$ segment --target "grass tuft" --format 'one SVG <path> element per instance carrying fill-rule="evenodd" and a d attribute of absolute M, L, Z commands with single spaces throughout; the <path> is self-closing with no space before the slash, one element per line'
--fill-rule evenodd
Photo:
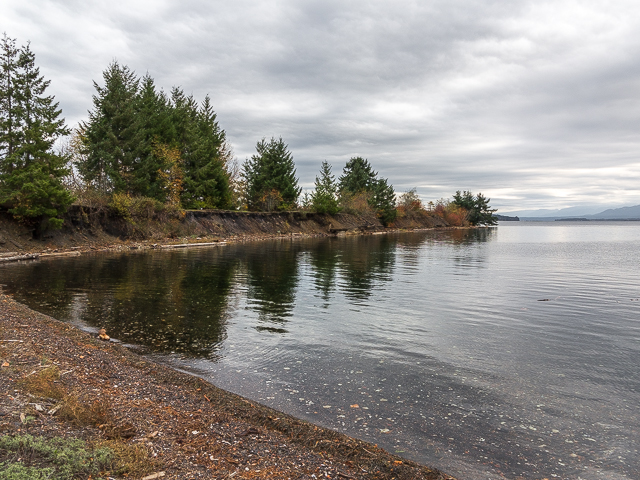
<path fill-rule="evenodd" d="M 64 480 L 94 475 L 110 467 L 114 458 L 113 451 L 105 447 L 93 449 L 88 448 L 84 441 L 76 439 L 68 439 L 57 437 L 50 439 L 28 435 L 0 437 L 0 479 L 5 480 L 32 479 L 49 478 L 59 480 Z"/>
<path fill-rule="evenodd" d="M 56 382 L 60 379 L 60 373 L 57 366 L 50 366 L 24 379 L 20 382 L 27 392 L 35 396 L 57 400 L 63 399 L 66 394 L 64 387 L 60 384 Z"/>

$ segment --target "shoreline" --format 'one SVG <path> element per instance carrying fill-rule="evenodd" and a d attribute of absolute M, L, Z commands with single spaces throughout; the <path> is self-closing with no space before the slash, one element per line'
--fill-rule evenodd
<path fill-rule="evenodd" d="M 153 468 L 120 478 L 144 478 L 154 474 L 168 478 L 239 478 L 243 479 L 332 478 L 391 480 L 429 479 L 454 480 L 451 476 L 389 453 L 371 444 L 293 417 L 219 388 L 199 378 L 151 361 L 114 342 L 103 342 L 73 326 L 36 312 L 0 292 L 0 391 L 8 392 L 0 398 L 0 435 L 29 435 L 80 438 L 100 446 L 109 442 L 121 442 L 126 448 L 139 447 L 147 458 L 145 464 Z M 66 392 L 56 400 L 48 393 L 29 390 L 29 383 L 50 370 L 58 373 L 50 387 Z M 89 411 L 88 418 L 83 420 L 64 413 L 71 406 L 73 411 Z"/>
<path fill-rule="evenodd" d="M 432 227 L 430 228 L 414 228 L 410 229 L 390 228 L 383 231 L 352 233 L 345 235 L 321 234 L 308 234 L 300 233 L 285 235 L 281 234 L 236 236 L 222 240 L 216 237 L 210 237 L 191 239 L 186 238 L 178 239 L 166 239 L 162 241 L 147 240 L 143 241 L 124 240 L 119 243 L 96 246 L 92 245 L 86 245 L 55 249 L 48 248 L 38 251 L 24 251 L 4 252 L 0 253 L 0 264 L 4 263 L 62 257 L 79 256 L 86 253 L 107 252 L 157 250 L 165 250 L 224 246 L 233 244 L 274 240 L 324 238 L 354 236 L 383 235 L 415 232 L 478 228 L 476 227 Z"/>
<path fill-rule="evenodd" d="M 181 218 L 157 219 L 141 219 L 130 221 L 103 215 L 92 217 L 80 208 L 69 212 L 62 229 L 49 232 L 41 238 L 33 238 L 33 231 L 13 220 L 8 214 L 0 212 L 0 263 L 39 258 L 80 255 L 87 252 L 139 250 L 161 248 L 181 248 L 209 246 L 273 239 L 368 235 L 425 230 L 452 229 L 449 225 L 437 216 L 406 217 L 398 220 L 393 227 L 384 227 L 375 217 L 346 214 L 329 215 L 300 212 L 280 212 L 274 213 L 218 211 L 187 211 Z"/>

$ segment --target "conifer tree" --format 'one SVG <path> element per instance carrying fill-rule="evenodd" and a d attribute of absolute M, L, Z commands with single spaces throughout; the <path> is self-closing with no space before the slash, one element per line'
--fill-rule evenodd
<path fill-rule="evenodd" d="M 259 141 L 256 146 L 257 153 L 245 162 L 243 175 L 247 183 L 247 198 L 250 209 L 257 210 L 261 208 L 268 210 L 276 208 L 285 209 L 294 207 L 301 192 L 296 175 L 295 165 L 292 156 L 282 138 L 277 139 L 273 137 L 268 141 L 264 138 Z"/>
<path fill-rule="evenodd" d="M 0 174 L 9 174 L 13 169 L 13 153 L 21 141 L 20 115 L 21 117 L 20 107 L 15 97 L 15 83 L 18 70 L 19 50 L 16 46 L 16 40 L 8 37 L 5 33 L 0 44 L 0 60 L 1 64 L 0 79 Z"/>
<path fill-rule="evenodd" d="M 143 138 L 136 116 L 136 98 L 138 91 L 139 81 L 129 68 L 113 61 L 103 73 L 105 85 L 101 87 L 94 81 L 94 86 L 97 92 L 93 97 L 93 110 L 89 112 L 89 121 L 81 125 L 85 132 L 87 155 L 86 163 L 77 166 L 84 178 L 95 185 L 100 191 L 109 192 L 138 193 L 136 190 L 135 171 L 139 164 L 138 147 Z"/>
<path fill-rule="evenodd" d="M 320 177 L 317 176 L 315 180 L 315 189 L 311 196 L 311 205 L 312 209 L 319 213 L 326 213 L 333 215 L 340 210 L 337 197 L 337 186 L 335 178 L 331 170 L 331 166 L 326 160 L 322 162 L 320 173 Z"/>
<path fill-rule="evenodd" d="M 453 201 L 451 203 L 463 208 L 468 212 L 468 220 L 471 225 L 494 225 L 498 222 L 493 214 L 497 209 L 492 209 L 489 205 L 490 199 L 485 197 L 480 193 L 476 195 L 469 191 L 465 191 L 462 193 L 458 190 L 453 197 Z"/>
<path fill-rule="evenodd" d="M 153 79 L 147 74 L 141 80 L 135 107 L 135 123 L 140 141 L 136 146 L 135 154 L 137 167 L 134 171 L 136 193 L 162 201 L 166 200 L 166 192 L 163 186 L 166 182 L 160 173 L 175 168 L 174 161 L 166 162 L 166 155 L 157 155 L 171 145 L 176 144 L 175 137 L 175 130 L 171 117 L 171 105 L 166 95 L 162 92 L 157 90 Z"/>
<path fill-rule="evenodd" d="M 22 221 L 35 222 L 41 219 L 40 230 L 50 227 L 60 227 L 64 221 L 59 217 L 73 201 L 73 196 L 63 187 L 62 178 L 68 173 L 66 157 L 53 151 L 53 146 L 57 138 L 69 133 L 54 97 L 44 95 L 51 82 L 44 79 L 35 63 L 35 57 L 28 44 L 20 49 L 17 62 L 12 64 L 16 54 L 12 47 L 16 44 L 5 36 L 3 43 L 3 52 L 7 54 L 4 58 L 3 69 L 11 78 L 3 78 L 4 84 L 9 87 L 2 92 L 2 117 L 9 120 L 3 123 L 0 132 L 4 147 L 0 159 L 0 203 L 9 206 L 9 212 Z"/>
<path fill-rule="evenodd" d="M 182 200 L 184 208 L 217 208 L 226 209 L 231 207 L 231 193 L 229 181 L 229 173 L 226 169 L 224 154 L 226 133 L 219 127 L 216 115 L 212 108 L 209 96 L 206 96 L 195 118 L 193 142 L 185 156 L 185 174 Z"/>
<path fill-rule="evenodd" d="M 340 178 L 340 185 L 341 195 L 347 198 L 362 194 L 366 195 L 368 205 L 373 208 L 383 224 L 387 225 L 393 221 L 396 216 L 395 203 L 395 192 L 392 185 L 389 185 L 387 179 L 379 179 L 377 174 L 367 160 L 361 157 L 353 157 L 348 161 L 343 170 L 343 174 Z"/>
<path fill-rule="evenodd" d="M 395 192 L 393 186 L 388 184 L 387 179 L 377 179 L 372 190 L 372 195 L 369 201 L 370 205 L 376 210 L 378 217 L 385 226 L 388 225 L 395 220 L 397 213 L 396 207 Z"/>
<path fill-rule="evenodd" d="M 86 182 L 93 184 L 105 193 L 125 193 L 149 197 L 176 205 L 175 196 L 179 190 L 180 204 L 186 208 L 227 208 L 231 206 L 230 176 L 226 166 L 230 150 L 225 142 L 225 132 L 220 127 L 208 96 L 200 107 L 192 96 L 187 96 L 180 87 L 174 87 L 169 96 L 157 90 L 154 81 L 148 74 L 140 80 L 126 67 L 114 62 L 104 71 L 104 86 L 100 87 L 94 82 L 97 93 L 94 97 L 94 109 L 90 112 L 89 121 L 80 126 L 86 154 L 76 166 Z M 180 188 L 168 190 L 168 178 L 180 178 Z"/>
<path fill-rule="evenodd" d="M 347 163 L 344 168 L 343 173 L 339 180 L 340 190 L 353 194 L 371 191 L 376 183 L 377 173 L 373 171 L 372 167 L 367 160 L 361 157 L 352 157 Z"/>

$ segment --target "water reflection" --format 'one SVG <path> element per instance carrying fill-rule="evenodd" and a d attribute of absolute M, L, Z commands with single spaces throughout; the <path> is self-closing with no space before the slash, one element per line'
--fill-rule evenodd
<path fill-rule="evenodd" d="M 309 265 L 315 289 L 327 308 L 337 292 L 354 301 L 363 301 L 370 297 L 378 286 L 391 280 L 398 238 L 393 236 L 372 236 L 363 238 L 331 238 L 320 241 L 282 241 L 264 242 L 250 246 L 238 245 L 201 250 L 120 254 L 101 254 L 3 266 L 0 273 L 7 290 L 32 307 L 57 318 L 97 328 L 105 327 L 112 337 L 143 346 L 156 353 L 177 353 L 194 357 L 215 358 L 226 336 L 227 322 L 238 307 L 239 298 L 244 298 L 244 308 L 257 313 L 254 328 L 262 333 L 285 334 L 295 307 L 302 263 Z M 406 245 L 420 246 L 426 240 L 425 234 L 403 238 Z"/>
<path fill-rule="evenodd" d="M 442 231 L 367 237 L 276 241 L 189 251 L 83 257 L 0 267 L 0 279 L 19 300 L 62 319 L 107 326 L 113 336 L 142 344 L 182 368 L 193 368 L 216 384 L 298 416 L 374 442 L 404 456 L 435 465 L 462 478 L 585 478 L 640 479 L 640 380 L 636 372 L 640 361 L 640 278 L 635 260 L 640 253 L 640 228 L 620 228 L 613 242 L 584 240 L 608 234 L 582 226 L 557 238 L 577 240 L 551 243 L 532 226 L 501 226 L 499 236 L 494 229 Z"/>
<path fill-rule="evenodd" d="M 256 249 L 245 259 L 247 276 L 247 302 L 258 314 L 258 322 L 257 329 L 277 333 L 286 333 L 287 318 L 292 316 L 292 312 L 295 304 L 297 286 L 299 279 L 299 256 L 303 246 L 298 242 L 285 241 L 276 243 L 265 244 Z"/>
<path fill-rule="evenodd" d="M 331 297 L 336 288 L 337 265 L 342 255 L 342 251 L 334 240 L 321 243 L 316 249 L 309 252 L 309 260 L 311 267 L 314 285 L 318 292 L 320 297 L 324 300 L 323 308 L 328 308 Z"/>

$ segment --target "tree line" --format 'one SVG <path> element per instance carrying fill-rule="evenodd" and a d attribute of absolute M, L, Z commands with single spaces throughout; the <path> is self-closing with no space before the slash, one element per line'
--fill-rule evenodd
<path fill-rule="evenodd" d="M 47 227 L 61 227 L 61 216 L 74 201 L 81 203 L 88 193 L 111 201 L 113 205 L 129 205 L 135 199 L 144 199 L 160 208 L 189 209 L 245 209 L 255 211 L 289 210 L 299 208 L 332 215 L 341 212 L 374 214 L 387 226 L 399 216 L 434 214 L 462 224 L 495 224 L 487 199 L 481 195 L 457 192 L 452 201 L 441 201 L 426 208 L 413 189 L 398 197 L 388 179 L 381 178 L 366 158 L 353 157 L 346 164 L 340 177 L 336 178 L 328 162 L 323 161 L 312 192 L 302 196 L 292 154 L 282 138 L 260 139 L 256 145 L 256 153 L 239 166 L 207 95 L 201 103 L 176 86 L 168 94 L 158 88 L 149 73 L 140 78 L 126 66 L 113 61 L 103 73 L 103 85 L 94 82 L 95 92 L 87 119 L 72 131 L 66 126 L 58 103 L 46 91 L 50 84 L 40 73 L 29 45 L 17 47 L 16 41 L 5 34 L 0 45 L 0 204 L 22 222 L 40 222 Z M 54 148 L 57 140 L 67 138 L 62 147 Z"/>

